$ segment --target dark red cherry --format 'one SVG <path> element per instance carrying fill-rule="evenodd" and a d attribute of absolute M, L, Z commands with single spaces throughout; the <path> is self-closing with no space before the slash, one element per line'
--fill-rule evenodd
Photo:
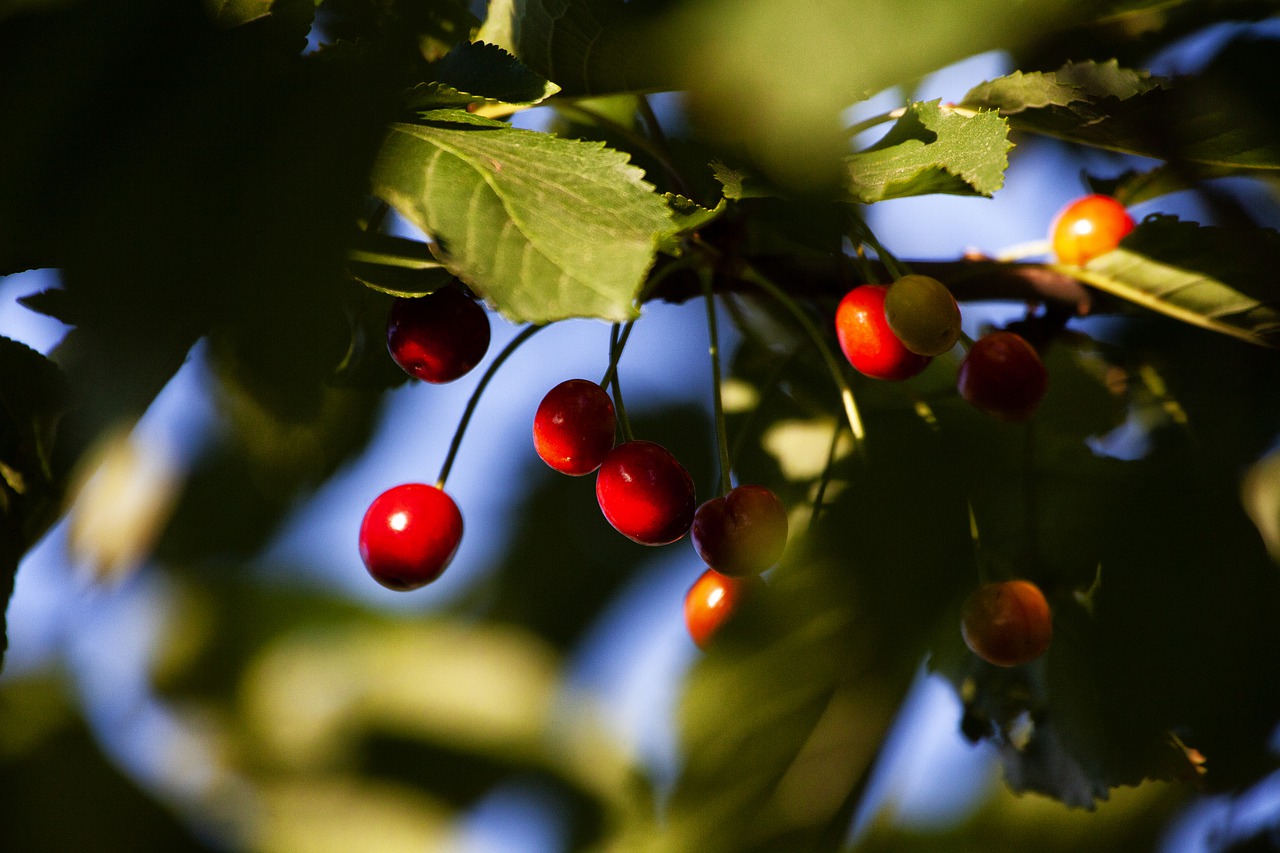
<path fill-rule="evenodd" d="M 459 545 L 463 531 L 462 517 L 454 501 L 441 489 L 421 483 L 409 483 L 392 487 L 373 500 L 365 514 L 359 531 L 359 548 L 362 559 L 370 575 L 381 584 L 393 590 L 406 591 L 420 587 L 437 579 L 451 561 Z"/>
<path fill-rule="evenodd" d="M 605 517 L 614 528 L 633 541 L 647 545 L 661 545 L 676 541 L 689 530 L 695 510 L 695 490 L 691 476 L 669 451 L 654 442 L 635 440 L 615 446 L 606 456 L 597 474 L 596 492 L 599 505 Z"/>
<path fill-rule="evenodd" d="M 390 354 L 397 364 L 411 376 L 429 383 L 438 384 L 456 380 L 476 366 L 486 354 L 490 341 L 490 325 L 488 315 L 480 304 L 452 286 L 446 286 L 422 297 L 396 298 L 388 316 L 387 338 Z"/>
<path fill-rule="evenodd" d="M 557 385 L 546 394 L 536 410 L 533 426 L 534 445 L 539 457 L 556 471 L 573 476 L 586 475 L 596 470 L 614 445 L 615 411 L 609 395 L 599 384 L 583 379 L 571 379 Z"/>
<path fill-rule="evenodd" d="M 711 568 L 722 574 L 739 577 L 759 574 L 772 566 L 780 559 L 787 541 L 788 523 L 786 511 L 781 502 L 771 490 L 759 485 L 740 485 L 721 497 L 714 498 L 702 504 L 695 513 L 691 529 L 691 540 L 700 557 Z"/>
<path fill-rule="evenodd" d="M 984 336 L 974 343 L 959 367 L 957 385 L 960 395 L 973 406 L 1001 420 L 1012 422 L 1024 422 L 1033 416 L 1048 390 L 1048 373 L 1039 355 L 1029 342 L 1015 333 L 997 330 Z"/>

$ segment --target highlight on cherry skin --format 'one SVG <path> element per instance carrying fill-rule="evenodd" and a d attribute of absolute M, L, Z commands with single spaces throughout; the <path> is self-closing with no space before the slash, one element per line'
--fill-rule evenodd
<path fill-rule="evenodd" d="M 996 666 L 1010 667 L 1028 663 L 1040 657 L 1048 648 L 1052 639 L 1052 615 L 1048 602 L 1039 587 L 1025 579 L 985 583 L 969 595 L 963 606 L 961 624 L 962 635 L 966 644 L 978 657 Z"/>
<path fill-rule="evenodd" d="M 739 577 L 756 575 L 776 564 L 784 552 L 788 533 L 788 521 L 785 508 L 775 494 L 765 486 L 746 484 L 733 488 L 725 495 L 704 502 L 695 512 L 690 533 L 693 546 L 707 566 L 724 575 Z"/>
<path fill-rule="evenodd" d="M 1048 390 L 1048 374 L 1043 362 L 1033 346 L 1018 334 L 1006 331 L 996 331 L 983 336 L 974 343 L 960 365 L 957 377 L 957 387 L 962 398 L 978 409 L 1006 422 L 1025 422 L 1034 415 Z"/>
<path fill-rule="evenodd" d="M 765 586 L 764 582 L 756 576 L 736 578 L 726 576 L 708 568 L 687 591 L 684 602 L 684 612 L 686 627 L 694 643 L 701 649 L 706 650 L 712 640 L 735 614 L 743 601 L 750 596 L 758 594 Z"/>
<path fill-rule="evenodd" d="M 855 287 L 846 294 L 838 305 L 835 314 L 835 327 L 838 343 L 846 358 L 855 369 L 867 376 L 882 380 L 901 381 L 919 374 L 930 362 L 932 358 L 910 351 L 890 328 L 885 315 L 885 300 L 889 286 L 867 284 Z"/>
<path fill-rule="evenodd" d="M 884 312 L 888 325 L 906 348 L 917 354 L 931 357 L 941 355 L 952 349 L 961 336 L 961 311 L 953 295 L 940 281 L 928 276 L 911 274 L 903 276 L 889 286 L 885 296 Z"/>
<path fill-rule="evenodd" d="M 488 350 L 491 333 L 488 315 L 482 306 L 453 286 L 447 286 L 420 297 L 399 297 L 393 303 L 388 317 L 387 334 L 388 349 L 394 361 L 409 375 L 426 382 L 436 384 L 451 382 L 466 374 L 482 360 Z"/>
<path fill-rule="evenodd" d="M 449 495 L 435 486 L 419 483 L 407 483 L 390 488 L 372 501 L 363 518 L 359 533 L 359 552 L 368 572 L 377 582 L 390 589 L 404 591 L 415 589 L 437 580 L 454 557 L 463 533 L 463 520 L 457 505 Z"/>
<path fill-rule="evenodd" d="M 1072 201 L 1057 213 L 1050 227 L 1050 239 L 1053 251 L 1060 264 L 1083 265 L 1098 256 L 1115 249 L 1123 238 L 1135 228 L 1135 223 L 1122 204 L 1110 196 L 1093 194 Z"/>
<path fill-rule="evenodd" d="M 607 392 L 597 383 L 583 379 L 569 379 L 555 386 L 546 394 L 536 410 L 533 425 L 533 439 L 537 455 L 552 469 L 571 476 L 582 476 L 596 471 L 613 446 L 616 423 L 614 406 Z"/>
<path fill-rule="evenodd" d="M 614 447 L 606 456 L 597 473 L 596 490 L 598 503 L 605 518 L 614 528 L 631 540 L 644 545 L 664 545 L 678 540 L 688 532 L 695 512 L 695 488 L 691 475 L 672 454 L 659 444 L 642 440 L 633 440 Z"/>

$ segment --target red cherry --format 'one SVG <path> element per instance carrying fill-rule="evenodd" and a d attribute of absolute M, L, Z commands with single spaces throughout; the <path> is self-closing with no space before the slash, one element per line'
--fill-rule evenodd
<path fill-rule="evenodd" d="M 586 475 L 596 470 L 614 445 L 615 411 L 608 393 L 598 384 L 584 379 L 571 379 L 557 385 L 546 394 L 536 410 L 533 426 L 534 445 L 539 457 L 554 470 L 573 476 Z"/>
<path fill-rule="evenodd" d="M 405 591 L 420 587 L 437 579 L 453 558 L 463 533 L 463 519 L 455 503 L 442 489 L 419 483 L 409 483 L 392 487 L 374 499 L 365 514 L 359 532 L 359 551 L 369 574 L 382 585 L 394 590 Z"/>
<path fill-rule="evenodd" d="M 713 638 L 734 615 L 743 600 L 760 592 L 766 585 L 756 576 L 737 578 L 728 577 L 708 568 L 695 582 L 685 595 L 684 612 L 687 630 L 695 643 L 701 650 L 707 648 Z"/>
<path fill-rule="evenodd" d="M 1065 206 L 1055 217 L 1050 229 L 1052 248 L 1059 261 L 1064 264 L 1082 265 L 1098 256 L 1115 249 L 1123 238 L 1135 228 L 1135 221 L 1119 202 L 1108 196 L 1095 194 L 1079 198 Z"/>
<path fill-rule="evenodd" d="M 695 510 L 695 488 L 689 472 L 662 446 L 651 442 L 636 440 L 617 445 L 607 454 L 597 474 L 596 492 L 599 505 L 608 522 L 622 534 L 640 544 L 661 545 L 676 541 L 689 530 Z"/>
<path fill-rule="evenodd" d="M 1035 660 L 1047 650 L 1052 638 L 1052 614 L 1046 598 L 1035 584 L 1024 579 L 984 584 L 970 595 L 963 606 L 961 626 L 964 639 L 969 648 L 985 661 L 1000 666 L 1015 666 Z"/>
<path fill-rule="evenodd" d="M 476 366 L 486 354 L 490 341 L 490 326 L 487 313 L 477 302 L 450 285 L 423 296 L 412 298 L 396 298 L 388 316 L 387 338 L 390 354 L 397 364 L 410 375 L 426 382 L 438 384 L 456 380 Z"/>
<path fill-rule="evenodd" d="M 785 509 L 778 497 L 770 490 L 760 485 L 741 485 L 731 490 L 724 496 L 711 499 L 698 507 L 692 522 L 691 539 L 695 549 L 706 564 L 721 574 L 738 577 L 756 575 L 772 566 L 780 559 L 787 541 L 788 521 Z"/>
<path fill-rule="evenodd" d="M 974 343 L 958 369 L 957 385 L 960 395 L 973 406 L 999 419 L 1010 422 L 1021 422 L 1031 419 L 1048 390 L 1048 376 L 1044 365 L 1034 347 L 1018 334 L 1005 331 L 997 331 L 984 336 Z"/>
<path fill-rule="evenodd" d="M 884 306 L 888 287 L 884 285 L 861 285 L 850 290 L 839 303 L 835 315 L 835 328 L 840 347 L 852 366 L 862 373 L 873 378 L 893 381 L 904 380 L 920 373 L 930 362 L 932 358 L 911 352 L 894 333 L 886 320 Z"/>

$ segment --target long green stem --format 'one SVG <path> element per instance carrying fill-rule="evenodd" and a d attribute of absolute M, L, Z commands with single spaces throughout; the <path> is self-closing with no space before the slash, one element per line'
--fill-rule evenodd
<path fill-rule="evenodd" d="M 610 341 L 610 364 L 605 376 L 601 383 L 602 387 L 611 384 L 615 410 L 623 441 L 628 442 L 634 439 L 620 388 L 617 365 L 634 321 L 628 321 L 622 329 L 616 322 L 611 328 Z"/>
<path fill-rule="evenodd" d="M 857 233 L 850 237 L 856 241 L 864 242 L 872 248 L 895 280 L 910 273 L 910 269 L 883 246 L 875 235 L 857 213 L 851 211 L 850 217 Z"/>
<path fill-rule="evenodd" d="M 706 305 L 709 340 L 709 347 L 713 384 L 713 408 L 720 468 L 720 493 L 725 494 L 732 488 L 731 477 L 731 464 L 722 395 L 722 381 L 718 331 L 711 270 L 705 267 L 698 271 Z"/>
<path fill-rule="evenodd" d="M 813 506 L 809 522 L 809 529 L 811 533 L 815 529 L 825 502 L 825 493 L 830 483 L 839 443 L 839 439 L 844 427 L 837 419 L 833 432 L 828 451 L 827 459 L 816 490 L 813 501 Z"/>
<path fill-rule="evenodd" d="M 902 117 L 906 112 L 906 107 L 900 107 L 893 110 L 870 117 L 854 124 L 847 128 L 845 132 L 851 138 L 865 131 Z"/>
<path fill-rule="evenodd" d="M 783 290 L 752 267 L 744 266 L 742 270 L 743 277 L 767 292 L 793 316 L 818 350 L 840 392 L 843 405 L 855 441 L 860 445 L 865 437 L 865 430 L 851 388 L 846 380 L 841 366 L 822 334 L 805 311 Z"/>
<path fill-rule="evenodd" d="M 613 382 L 617 369 L 619 359 L 631 332 L 633 325 L 633 320 L 622 325 L 619 335 L 619 324 L 614 324 L 611 328 L 609 359 L 607 370 L 600 382 L 601 387 L 609 387 Z"/>
<path fill-rule="evenodd" d="M 437 479 L 436 486 L 443 491 L 468 425 L 481 397 L 490 381 L 500 367 L 517 348 L 545 326 L 537 325 L 529 325 L 509 341 L 494 359 L 484 373 L 474 389 L 461 417 Z"/>

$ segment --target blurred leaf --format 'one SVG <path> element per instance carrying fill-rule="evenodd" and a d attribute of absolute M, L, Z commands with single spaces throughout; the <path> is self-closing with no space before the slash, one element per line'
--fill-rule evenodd
<path fill-rule="evenodd" d="M 149 554 L 174 509 L 181 480 L 180 473 L 163 448 L 144 446 L 123 428 L 116 433 L 105 435 L 85 455 L 73 478 L 71 490 L 76 499 L 69 512 L 67 547 L 73 562 L 86 569 L 90 579 L 103 585 L 121 581 L 138 568 Z"/>
<path fill-rule="evenodd" d="M 600 146 L 512 128 L 502 123 L 455 111 L 424 114 L 420 124 L 393 123 L 374 172 L 374 191 L 435 239 L 442 262 L 513 322 L 543 323 L 575 316 L 592 316 L 616 321 L 636 316 L 634 301 L 653 259 L 657 241 L 672 225 L 667 208 L 623 155 Z"/>
<path fill-rule="evenodd" d="M 1048 2 L 1029 5 L 1008 0 L 980 0 L 966 4 L 963 14 L 956 14 L 955 4 L 933 0 L 813 3 L 766 0 L 704 0 L 676 5 L 662 24 L 660 48 L 647 58 L 657 66 L 675 65 L 676 87 L 690 90 L 690 113 L 719 139 L 744 145 L 767 178 L 798 189 L 834 188 L 840 185 L 841 162 L 848 146 L 841 120 L 842 111 L 856 101 L 891 86 L 908 85 L 922 75 L 986 50 L 1016 47 L 1069 20 L 1088 19 L 1093 3 Z"/>
<path fill-rule="evenodd" d="M 8 680 L 0 689 L 0 727 L 8 736 L 0 746 L 0 787 L 6 794 L 0 801 L 0 849 L 29 853 L 62 853 L 73 850 L 89 853 L 113 853 L 120 850 L 211 851 L 222 848 L 184 826 L 169 807 L 125 775 L 102 750 L 84 721 L 77 715 L 63 685 L 37 680 Z M 68 807 L 74 801 L 74 819 L 69 818 Z"/>
<path fill-rule="evenodd" d="M 1280 346 L 1280 293 L 1273 273 L 1280 261 L 1280 233 L 1267 229 L 1205 227 L 1170 216 L 1153 216 L 1144 221 L 1114 250 L 1091 261 L 1082 268 L 1060 268 L 1095 288 L 1184 322 L 1264 346 Z"/>
<path fill-rule="evenodd" d="M 422 793 L 406 787 L 374 781 L 359 775 L 330 774 L 268 780 L 262 791 L 261 814 L 244 828 L 253 849 L 268 851 L 314 851 L 328 853 L 359 849 L 375 849 L 382 853 L 420 853 L 424 850 L 441 849 L 457 838 L 453 812 Z"/>
<path fill-rule="evenodd" d="M 1041 797 L 1030 797 L 999 790 L 974 816 L 948 825 L 906 825 L 887 817 L 870 828 L 854 849 L 861 853 L 933 853 L 940 850 L 998 850 L 1010 853 L 1068 853 L 1081 850 L 1111 853 L 1158 849 L 1167 832 L 1167 823 L 1185 799 L 1184 791 L 1176 786 L 1152 783 L 1135 789 L 1118 791 L 1111 802 L 1100 805 L 1096 812 L 1083 812 Z"/>
<path fill-rule="evenodd" d="M 1002 187 L 1008 162 L 1007 122 L 994 111 L 985 111 L 972 115 L 962 114 L 933 102 L 912 104 L 882 139 L 869 149 L 850 155 L 847 159 L 850 175 L 849 198 L 862 203 L 934 193 L 989 196 Z"/>

